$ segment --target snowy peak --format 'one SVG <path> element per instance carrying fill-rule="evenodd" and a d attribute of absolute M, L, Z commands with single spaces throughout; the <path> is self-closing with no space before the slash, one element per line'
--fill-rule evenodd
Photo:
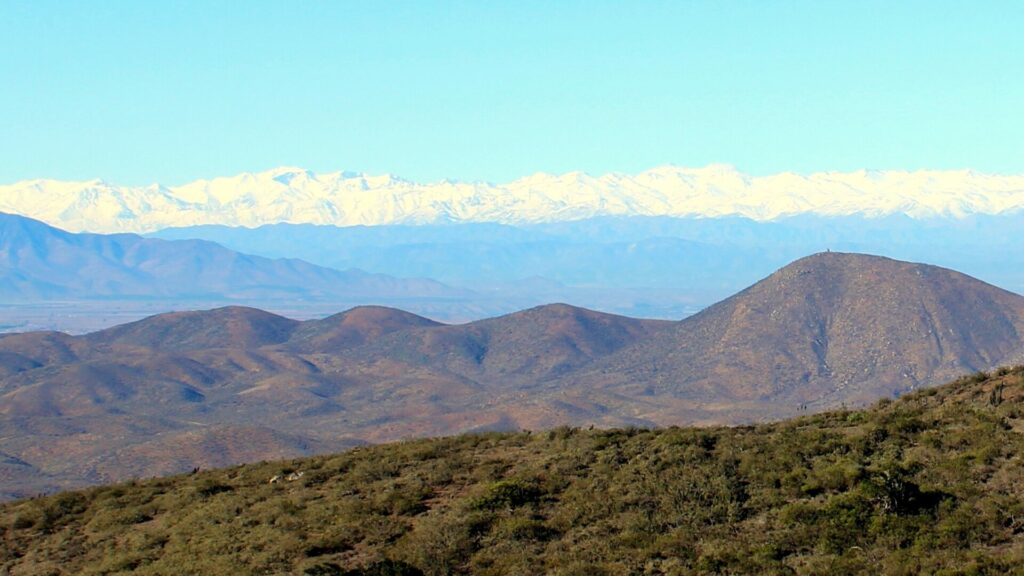
<path fill-rule="evenodd" d="M 886 171 L 824 172 L 807 175 L 783 173 L 755 178 L 728 165 L 715 164 L 700 168 L 662 166 L 633 175 L 615 173 L 596 176 L 581 171 L 558 175 L 538 173 L 503 184 L 445 180 L 433 183 L 416 183 L 387 174 L 376 176 L 347 171 L 319 174 L 295 166 L 197 181 L 174 187 L 156 184 L 139 187 L 118 186 L 102 180 L 80 181 L 30 180 L 0 187 L 0 211 L 26 215 L 72 231 L 119 232 L 146 232 L 168 227 L 214 224 L 251 227 L 282 222 L 346 226 L 459 222 L 492 222 L 515 224 L 573 220 L 602 216 L 747 217 L 761 222 L 799 214 L 830 216 L 862 215 L 872 217 L 900 214 L 921 218 L 1009 213 L 1024 208 L 1024 176 L 987 175 L 970 171 Z"/>

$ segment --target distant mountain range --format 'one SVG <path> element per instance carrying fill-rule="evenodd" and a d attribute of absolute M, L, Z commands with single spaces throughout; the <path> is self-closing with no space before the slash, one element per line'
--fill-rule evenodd
<path fill-rule="evenodd" d="M 846 173 L 829 172 L 806 175 L 787 173 L 754 178 L 729 166 L 713 165 L 696 169 L 664 166 L 633 175 L 615 173 L 597 176 L 576 172 L 561 175 L 537 174 L 504 184 L 446 181 L 426 184 L 412 182 L 389 175 L 373 176 L 347 171 L 321 174 L 290 167 L 175 185 L 122 186 L 99 180 L 80 182 L 33 180 L 0 186 L 0 211 L 26 215 L 72 231 L 111 232 L 149 232 L 164 228 L 212 224 L 249 227 L 286 222 L 336 225 L 340 226 L 484 222 L 519 224 L 579 220 L 601 216 L 746 217 L 760 222 L 797 215 L 878 217 L 899 214 L 920 218 L 1018 214 L 1024 206 L 1024 176 L 998 176 L 965 171 L 862 171 Z"/>
<path fill-rule="evenodd" d="M 269 257 L 254 256 L 247 250 L 234 251 L 214 242 L 193 239 L 167 240 L 127 234 L 68 233 L 24 216 L 0 214 L 0 332 L 25 327 L 82 333 L 168 310 L 235 304 L 272 308 L 309 319 L 352 306 L 370 304 L 396 306 L 439 319 L 459 322 L 497 315 L 551 301 L 569 301 L 606 310 L 679 319 L 695 311 L 708 296 L 697 299 L 691 290 L 674 288 L 658 291 L 602 285 L 571 286 L 538 276 L 520 278 L 506 268 L 519 265 L 521 260 L 497 257 L 489 244 L 474 241 L 421 248 L 419 260 L 415 249 L 401 258 L 386 246 L 369 244 L 343 236 L 348 229 L 329 228 L 343 235 L 312 235 L 296 230 L 292 238 L 274 236 L 258 247 L 276 253 Z M 384 263 L 392 253 L 394 274 L 369 273 L 332 257 L 327 265 L 313 265 L 304 260 L 275 254 L 293 252 L 309 255 L 349 254 L 352 248 L 371 258 L 362 261 L 372 265 Z M 470 290 L 430 279 L 419 273 L 451 267 L 453 278 L 475 276 L 479 290 Z M 713 260 L 692 250 L 686 266 L 708 264 L 707 275 L 722 270 Z M 571 260 L 571 252 L 560 256 L 552 249 L 545 270 L 554 271 Z"/>
<path fill-rule="evenodd" d="M 60 299 L 156 299 L 165 298 L 219 300 L 306 300 L 353 301 L 369 299 L 394 302 L 419 298 L 462 298 L 468 293 L 427 279 L 402 279 L 355 270 L 341 271 L 314 265 L 295 259 L 272 259 L 238 253 L 211 242 L 199 240 L 166 241 L 127 234 L 110 235 L 69 233 L 28 218 L 0 213 L 0 297 L 7 303 Z"/>
<path fill-rule="evenodd" d="M 766 222 L 738 218 L 603 217 L 578 221 L 514 226 L 490 223 L 340 227 L 303 224 L 279 224 L 250 228 L 212 225 L 160 230 L 151 236 L 168 239 L 203 238 L 239 251 L 271 257 L 297 257 L 319 265 L 341 269 L 354 268 L 398 276 L 421 276 L 483 292 L 495 291 L 535 303 L 563 301 L 620 314 L 677 319 L 726 297 L 803 255 L 828 250 L 876 254 L 904 260 L 924 261 L 955 269 L 1011 290 L 1024 293 L 1024 247 L 1017 232 L 1024 227 L 1024 214 L 919 220 L 900 215 L 879 218 L 799 216 Z"/>
<path fill-rule="evenodd" d="M 53 332 L 0 335 L 0 459 L 4 494 L 10 496 L 60 487 L 328 450 L 362 442 L 495 429 L 539 429 L 565 424 L 610 426 L 748 422 L 896 395 L 962 374 L 1024 359 L 1024 298 L 944 268 L 855 254 L 823 253 L 796 261 L 725 301 L 680 322 L 633 319 L 556 304 L 462 325 L 446 325 L 391 308 L 362 307 L 322 319 L 300 322 L 255 309 L 235 307 L 162 315 L 78 337 Z"/>

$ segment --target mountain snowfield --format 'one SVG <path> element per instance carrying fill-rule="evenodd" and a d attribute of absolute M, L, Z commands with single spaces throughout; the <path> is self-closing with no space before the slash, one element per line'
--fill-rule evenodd
<path fill-rule="evenodd" d="M 209 224 L 252 227 L 281 222 L 345 226 L 461 222 L 489 222 L 519 224 L 577 220 L 599 216 L 745 217 L 762 222 L 800 214 L 878 217 L 901 213 L 915 218 L 960 217 L 972 214 L 1004 214 L 1024 209 L 1024 175 L 991 175 L 968 171 L 890 171 L 822 172 L 804 176 L 790 172 L 755 178 L 724 164 L 701 168 L 659 167 L 634 175 L 614 173 L 596 177 L 579 171 L 560 175 L 540 173 L 503 184 L 449 181 L 421 184 L 388 175 L 374 176 L 350 172 L 316 173 L 291 167 L 198 181 L 174 187 L 156 184 L 142 187 L 119 186 L 100 180 L 78 182 L 31 180 L 0 186 L 0 211 L 25 215 L 71 231 L 114 232 L 149 232 L 165 228 Z"/>

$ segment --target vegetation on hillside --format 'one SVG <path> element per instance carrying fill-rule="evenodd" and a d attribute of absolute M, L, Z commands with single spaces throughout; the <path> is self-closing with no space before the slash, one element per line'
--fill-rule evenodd
<path fill-rule="evenodd" d="M 1024 573 L 1024 367 L 966 378 L 861 411 L 838 411 L 777 423 L 746 427 L 601 430 L 556 429 L 552 431 L 470 435 L 361 448 L 337 455 L 252 465 L 90 489 L 11 503 L 0 507 L 0 574 L 308 574 L 312 575 L 457 574 L 825 574 L 829 573 L 946 574 Z"/>

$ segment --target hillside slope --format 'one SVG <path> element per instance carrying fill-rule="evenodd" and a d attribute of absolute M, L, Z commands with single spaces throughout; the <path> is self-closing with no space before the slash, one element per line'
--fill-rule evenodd
<path fill-rule="evenodd" d="M 781 405 L 856 403 L 901 393 L 968 373 L 1024 359 L 1024 298 L 948 269 L 859 254 L 820 253 L 794 262 L 747 289 L 683 321 L 660 338 L 644 341 L 606 358 L 573 378 L 589 386 L 599 383 L 605 389 L 625 394 L 665 394 L 688 400 L 763 402 Z"/>
<path fill-rule="evenodd" d="M 470 435 L 355 449 L 338 455 L 257 464 L 60 494 L 0 506 L 0 571 L 14 575 L 64 572 L 118 574 L 286 573 L 315 575 L 580 574 L 994 574 L 1019 573 L 1024 563 L 1024 418 L 1024 367 L 967 378 L 858 411 L 837 411 L 754 427 L 591 431 L 561 428 L 545 432 Z M 0 467 L 18 466 L 8 458 Z"/>

